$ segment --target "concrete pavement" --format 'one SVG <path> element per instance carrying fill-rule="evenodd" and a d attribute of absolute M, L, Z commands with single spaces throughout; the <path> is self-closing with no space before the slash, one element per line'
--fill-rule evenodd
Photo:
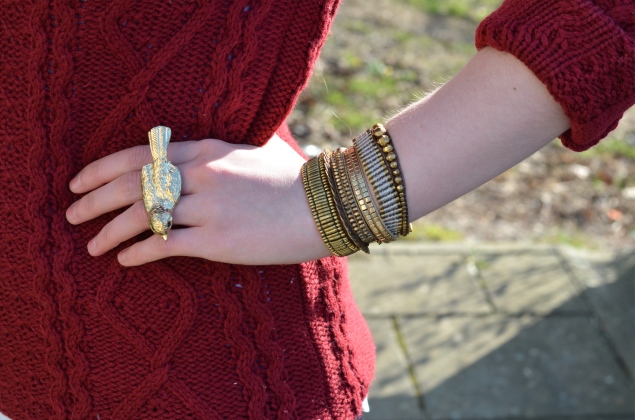
<path fill-rule="evenodd" d="M 430 244 L 400 242 L 372 248 L 370 256 L 359 253 L 349 257 L 350 276 L 355 297 L 372 330 L 377 347 L 377 373 L 369 395 L 370 410 L 364 420 L 521 419 L 566 419 L 635 420 L 634 376 L 635 360 L 635 250 L 614 253 L 579 251 L 564 247 L 509 245 L 481 246 Z"/>

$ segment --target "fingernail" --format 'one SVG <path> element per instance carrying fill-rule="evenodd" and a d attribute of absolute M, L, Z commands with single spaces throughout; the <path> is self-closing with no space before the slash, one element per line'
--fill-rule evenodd
<path fill-rule="evenodd" d="M 89 253 L 91 253 L 92 254 L 95 250 L 96 246 L 96 242 L 94 238 L 90 240 L 87 246 Z"/>
<path fill-rule="evenodd" d="M 118 259 L 120 263 L 120 264 L 124 264 L 127 258 L 127 250 L 122 250 L 118 255 Z"/>
<path fill-rule="evenodd" d="M 80 187 L 81 183 L 80 178 L 80 174 L 78 174 L 70 181 L 69 185 L 69 189 L 70 187 L 71 191 L 75 191 Z"/>

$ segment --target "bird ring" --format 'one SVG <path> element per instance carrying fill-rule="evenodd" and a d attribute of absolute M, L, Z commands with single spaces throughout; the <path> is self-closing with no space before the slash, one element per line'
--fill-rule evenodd
<path fill-rule="evenodd" d="M 166 240 L 168 232 L 172 227 L 174 209 L 180 197 L 181 191 L 181 177 L 179 169 L 167 160 L 167 147 L 171 137 L 171 128 L 162 126 L 158 126 L 151 129 L 148 134 L 153 162 L 144 166 L 141 173 L 142 183 L 142 193 L 144 206 L 148 214 L 150 227 L 153 232 Z"/>

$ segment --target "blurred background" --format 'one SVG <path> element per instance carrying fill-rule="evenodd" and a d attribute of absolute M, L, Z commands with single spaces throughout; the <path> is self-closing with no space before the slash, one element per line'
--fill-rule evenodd
<path fill-rule="evenodd" d="M 497 0 L 344 0 L 309 86 L 300 99 L 289 121 L 294 136 L 302 145 L 332 148 L 350 145 L 353 137 L 447 81 L 475 54 L 474 33 L 479 22 L 501 3 Z M 631 109 L 623 119 L 619 128 L 597 146 L 584 153 L 575 153 L 563 148 L 557 140 L 524 162 L 473 192 L 418 221 L 412 234 L 404 240 L 448 241 L 526 241 L 598 249 L 618 249 L 635 243 L 635 109 Z"/>
<path fill-rule="evenodd" d="M 635 109 L 629 110 L 617 130 L 588 152 L 575 153 L 563 148 L 558 140 L 483 186 L 414 223 L 414 233 L 394 244 L 371 247 L 371 255 L 356 254 L 348 258 L 354 296 L 370 327 L 377 347 L 377 372 L 369 394 L 370 410 L 364 420 L 455 419 L 563 419 L 635 420 L 634 377 L 635 360 Z M 449 80 L 475 54 L 474 33 L 478 23 L 501 3 L 497 0 L 344 0 L 313 76 L 289 120 L 291 131 L 310 155 L 325 149 L 351 145 L 351 138 Z"/>

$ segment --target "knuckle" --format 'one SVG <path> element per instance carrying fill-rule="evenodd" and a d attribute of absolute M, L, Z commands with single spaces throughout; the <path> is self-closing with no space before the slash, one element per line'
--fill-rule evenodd
<path fill-rule="evenodd" d="M 191 190 L 192 186 L 199 185 L 203 176 L 199 162 L 193 161 L 186 165 L 180 165 L 178 168 L 180 172 L 183 185 L 182 186 L 182 193 L 186 190 Z"/>
<path fill-rule="evenodd" d="M 100 183 L 100 177 L 101 167 L 100 162 L 96 161 L 89 164 L 84 170 L 82 174 L 82 183 L 89 185 L 94 185 Z"/>
<path fill-rule="evenodd" d="M 211 140 L 209 139 L 203 139 L 195 142 L 193 146 L 196 152 L 196 156 L 201 156 L 207 154 L 207 152 L 211 151 L 212 147 Z"/>
<path fill-rule="evenodd" d="M 92 212 L 95 206 L 95 196 L 93 192 L 91 192 L 83 197 L 78 204 L 77 209 L 77 214 L 82 218 L 89 216 Z"/>
<path fill-rule="evenodd" d="M 146 164 L 150 162 L 149 148 L 146 146 L 139 145 L 131 148 L 128 154 L 128 164 L 130 168 L 135 169 L 140 169 Z"/>
<path fill-rule="evenodd" d="M 173 250 L 174 246 L 174 238 L 169 238 L 173 240 L 164 240 L 161 238 L 157 237 L 158 240 L 160 245 L 159 246 L 159 250 L 161 255 L 170 255 Z"/>
<path fill-rule="evenodd" d="M 187 165 L 183 165 L 179 166 L 179 170 L 181 174 L 181 178 L 183 183 L 182 188 L 184 190 L 191 188 L 187 186 L 197 185 L 199 182 L 198 165 L 192 164 Z"/>
<path fill-rule="evenodd" d="M 203 139 L 196 142 L 195 149 L 197 151 L 196 156 L 200 158 L 215 160 L 220 158 L 224 155 L 227 154 L 230 149 L 230 145 L 228 143 L 214 139 L 208 139 Z"/>
<path fill-rule="evenodd" d="M 166 257 L 172 256 L 173 252 L 174 244 L 174 239 L 169 233 L 167 242 L 161 237 L 157 235 L 153 235 L 151 239 L 147 244 L 146 253 L 152 256 L 152 259 L 160 259 Z"/>
<path fill-rule="evenodd" d="M 139 196 L 141 191 L 141 180 L 140 173 L 136 171 L 132 172 L 129 172 L 124 175 L 121 184 L 122 192 L 125 197 L 132 198 Z"/>
<path fill-rule="evenodd" d="M 138 202 L 134 204 L 134 207 L 132 211 L 135 222 L 139 224 L 141 226 L 145 224 L 145 225 L 149 225 L 148 220 L 148 215 L 142 202 L 138 200 Z"/>
<path fill-rule="evenodd" d="M 103 247 L 101 246 L 110 242 L 112 238 L 112 225 L 113 224 L 109 223 L 104 226 L 96 239 L 97 249 Z"/>
<path fill-rule="evenodd" d="M 168 234 L 168 239 L 169 240 L 165 241 L 161 238 L 157 236 L 157 238 L 160 242 L 159 247 L 159 254 L 163 256 L 172 256 L 179 255 L 181 250 L 181 245 L 180 238 L 175 234 L 177 233 L 173 231 Z"/>

